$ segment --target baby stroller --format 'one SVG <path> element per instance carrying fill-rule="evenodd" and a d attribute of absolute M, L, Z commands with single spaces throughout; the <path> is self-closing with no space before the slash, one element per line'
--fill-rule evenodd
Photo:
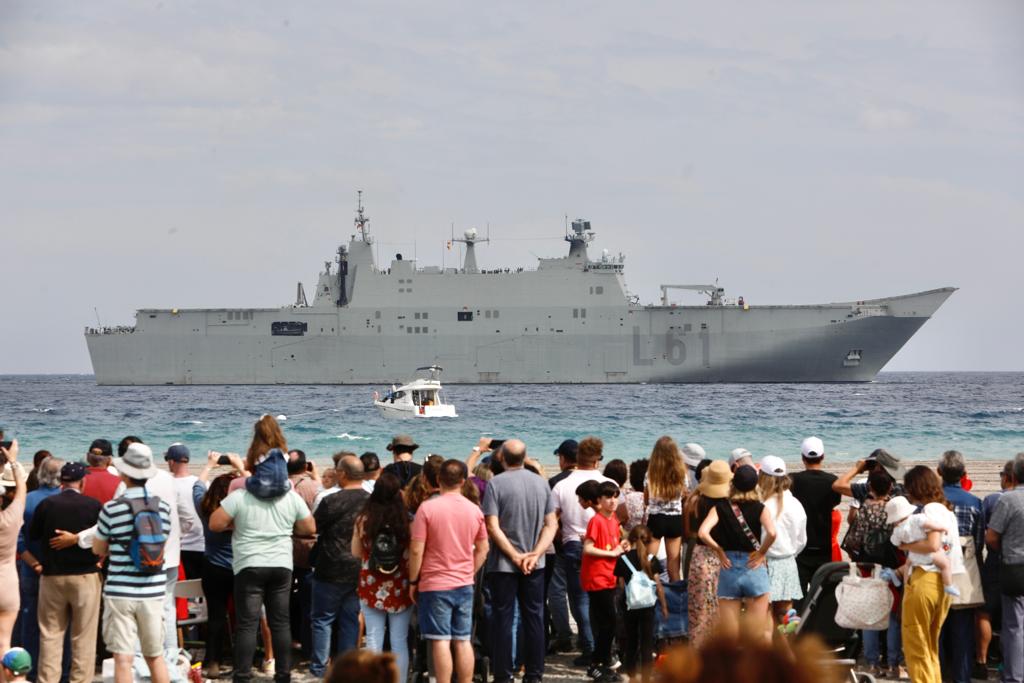
<path fill-rule="evenodd" d="M 838 607 L 836 588 L 850 571 L 850 564 L 846 562 L 831 562 L 820 567 L 814 574 L 803 605 L 800 624 L 796 633 L 796 638 L 812 634 L 824 641 L 825 645 L 836 654 L 835 665 L 844 669 L 851 683 L 874 683 L 874 677 L 869 674 L 855 671 L 856 659 L 860 649 L 860 632 L 837 625 L 835 618 Z"/>

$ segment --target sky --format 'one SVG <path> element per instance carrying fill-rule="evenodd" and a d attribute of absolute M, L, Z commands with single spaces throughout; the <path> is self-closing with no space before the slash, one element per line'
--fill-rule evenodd
<path fill-rule="evenodd" d="M 292 303 L 299 279 L 310 292 L 320 268 L 351 235 L 357 189 L 361 190 L 382 255 L 414 254 L 422 265 L 456 265 L 443 246 L 451 231 L 476 227 L 493 239 L 477 250 L 481 267 L 533 266 L 538 258 L 564 254 L 564 218 L 587 217 L 598 235 L 593 248 L 625 253 L 629 290 L 652 303 L 661 283 L 715 281 L 753 305 L 850 301 L 956 285 L 960 289 L 889 364 L 887 370 L 1022 370 L 1021 254 L 1024 240 L 1024 4 L 1017 2 L 584 3 L 182 2 L 24 2 L 0 1 L 0 373 L 86 373 L 92 371 L 82 333 L 86 325 L 132 324 L 135 308 L 276 306 Z M 681 302 L 703 303 L 697 294 L 682 295 Z"/>

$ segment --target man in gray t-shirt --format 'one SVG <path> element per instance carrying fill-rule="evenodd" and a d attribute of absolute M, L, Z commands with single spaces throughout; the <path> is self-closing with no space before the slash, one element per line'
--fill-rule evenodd
<path fill-rule="evenodd" d="M 485 566 L 491 595 L 492 617 L 496 634 L 512 633 L 513 616 L 517 598 L 524 631 L 520 649 L 525 667 L 524 682 L 540 681 L 544 671 L 545 643 L 544 616 L 544 554 L 557 532 L 557 521 L 548 485 L 544 478 L 524 468 L 527 447 L 521 440 L 513 439 L 505 442 L 498 455 L 503 461 L 505 471 L 489 481 L 482 503 L 486 526 L 492 542 L 492 549 Z M 492 663 L 495 681 L 512 681 L 514 673 L 511 638 L 492 638 Z"/>
<path fill-rule="evenodd" d="M 1002 593 L 1002 629 L 1000 635 L 1003 654 L 1003 681 L 1024 681 L 1024 452 L 1018 453 L 1013 463 L 1013 476 L 1015 488 L 1004 492 L 995 507 L 986 532 L 986 543 L 992 548 L 1002 550 L 1002 565 L 1000 569 L 1000 586 Z"/>

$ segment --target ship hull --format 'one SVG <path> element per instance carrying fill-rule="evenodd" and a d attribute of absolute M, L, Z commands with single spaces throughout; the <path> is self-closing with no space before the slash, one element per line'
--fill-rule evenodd
<path fill-rule="evenodd" d="M 427 304 L 397 308 L 366 306 L 259 309 L 146 310 L 138 312 L 136 328 L 117 332 L 88 330 L 86 338 L 97 381 L 100 385 L 209 384 L 374 384 L 395 382 L 416 367 L 435 363 L 445 368 L 445 383 L 645 383 L 780 382 L 869 382 L 955 290 L 946 288 L 916 294 L 869 301 L 809 306 L 664 306 L 592 305 L 589 312 L 552 302 L 549 308 L 531 301 L 484 316 L 479 309 L 471 321 L 464 320 L 467 306 Z"/>

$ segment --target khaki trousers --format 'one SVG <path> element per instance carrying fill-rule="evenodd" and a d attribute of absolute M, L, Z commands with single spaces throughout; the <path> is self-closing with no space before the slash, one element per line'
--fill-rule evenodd
<path fill-rule="evenodd" d="M 41 576 L 38 603 L 38 615 L 40 634 L 40 654 L 37 666 L 37 683 L 59 683 L 61 676 L 61 667 L 65 634 L 70 622 L 73 653 L 70 674 L 70 683 L 92 683 L 95 673 L 96 642 L 101 601 L 101 581 L 98 572 L 82 575 Z"/>
<path fill-rule="evenodd" d="M 951 605 L 951 596 L 944 592 L 940 573 L 930 572 L 915 567 L 905 590 L 902 606 L 902 629 L 903 651 L 909 675 L 914 683 L 942 683 L 939 656 L 939 633 Z"/>

